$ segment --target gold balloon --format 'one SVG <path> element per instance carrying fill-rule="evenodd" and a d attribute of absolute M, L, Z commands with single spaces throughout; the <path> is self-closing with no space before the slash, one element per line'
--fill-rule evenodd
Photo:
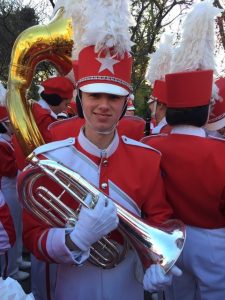
<path fill-rule="evenodd" d="M 33 117 L 31 107 L 31 103 L 26 100 L 26 93 L 30 86 L 38 63 L 48 60 L 54 64 L 60 74 L 65 75 L 71 70 L 72 66 L 71 57 L 73 44 L 72 33 L 72 20 L 69 18 L 67 19 L 63 17 L 64 11 L 61 7 L 57 12 L 54 19 L 47 25 L 39 25 L 31 27 L 22 32 L 16 40 L 12 51 L 8 82 L 7 105 L 11 122 L 14 128 L 16 136 L 25 155 L 27 156 L 37 147 L 45 143 Z"/>

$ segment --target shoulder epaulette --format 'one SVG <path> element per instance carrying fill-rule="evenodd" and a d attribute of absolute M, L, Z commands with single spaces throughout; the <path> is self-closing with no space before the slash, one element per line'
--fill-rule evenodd
<path fill-rule="evenodd" d="M 154 134 L 147 136 L 146 136 L 141 139 L 141 143 L 142 141 L 143 143 L 148 141 L 154 138 L 161 137 L 165 137 L 169 135 L 164 133 L 160 133 L 158 134 Z"/>
<path fill-rule="evenodd" d="M 75 116 L 67 119 L 60 120 L 57 120 L 53 122 L 48 126 L 48 130 L 49 130 L 56 127 L 60 126 L 64 126 L 66 124 L 71 123 L 69 122 L 76 120 L 74 119 L 79 119 L 77 118 L 79 117 Z"/>
<path fill-rule="evenodd" d="M 161 152 L 158 150 L 154 148 L 142 143 L 143 142 L 139 142 L 135 140 L 129 138 L 123 135 L 122 137 L 121 137 L 124 143 L 130 145 L 136 146 L 144 148 L 149 149 L 156 152 L 161 155 Z"/>
<path fill-rule="evenodd" d="M 75 142 L 75 138 L 70 138 L 63 140 L 59 141 L 55 141 L 55 142 L 48 143 L 39 147 L 34 150 L 35 155 L 43 154 L 44 153 L 61 148 L 73 145 Z"/>

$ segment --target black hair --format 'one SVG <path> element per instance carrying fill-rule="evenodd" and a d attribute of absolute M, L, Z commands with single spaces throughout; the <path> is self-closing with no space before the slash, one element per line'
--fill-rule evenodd
<path fill-rule="evenodd" d="M 81 104 L 82 92 L 81 90 L 78 90 L 76 97 L 76 103 L 78 116 L 81 118 L 84 118 L 83 109 Z M 121 116 L 120 119 L 125 115 L 127 107 L 127 102 L 126 102 L 123 108 L 123 111 Z"/>
<path fill-rule="evenodd" d="M 1 134 L 7 133 L 7 130 L 1 122 L 0 123 L 0 133 L 3 133 Z"/>
<path fill-rule="evenodd" d="M 188 108 L 168 108 L 167 106 L 166 115 L 166 120 L 168 124 L 172 126 L 177 125 L 191 125 L 199 127 L 201 127 L 205 125 L 208 119 L 209 105 L 205 105 L 205 106 L 194 107 Z"/>
<path fill-rule="evenodd" d="M 40 95 L 44 101 L 45 100 L 49 105 L 53 106 L 57 106 L 63 101 L 62 97 L 58 96 L 60 95 L 54 94 L 45 94 L 43 90 Z"/>
<path fill-rule="evenodd" d="M 80 90 L 78 90 L 76 97 L 76 104 L 78 116 L 81 118 L 84 118 L 82 105 L 81 104 L 82 91 Z"/>

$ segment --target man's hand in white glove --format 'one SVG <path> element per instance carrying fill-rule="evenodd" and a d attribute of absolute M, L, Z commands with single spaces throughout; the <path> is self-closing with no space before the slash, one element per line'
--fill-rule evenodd
<path fill-rule="evenodd" d="M 94 243 L 110 232 L 117 228 L 119 221 L 117 214 L 116 206 L 111 199 L 107 198 L 103 195 L 101 195 L 94 209 L 90 209 L 83 206 L 82 207 L 78 217 L 78 220 L 73 231 L 70 233 L 70 237 L 73 242 L 77 247 L 83 251 L 87 251 L 93 243 Z M 88 195 L 85 201 L 87 204 L 90 199 L 90 195 Z"/>
<path fill-rule="evenodd" d="M 166 286 L 171 285 L 173 276 L 181 276 L 182 272 L 179 268 L 174 265 L 166 275 L 164 271 L 162 268 L 159 264 L 152 264 L 146 271 L 144 276 L 143 283 L 144 289 L 150 292 L 161 290 Z"/>

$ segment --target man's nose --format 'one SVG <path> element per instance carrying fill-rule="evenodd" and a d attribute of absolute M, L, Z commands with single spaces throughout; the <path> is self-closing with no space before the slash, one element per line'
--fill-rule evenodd
<path fill-rule="evenodd" d="M 104 107 L 108 107 L 109 103 L 109 100 L 107 96 L 102 96 L 100 99 L 100 103 L 99 101 L 100 106 Z"/>

